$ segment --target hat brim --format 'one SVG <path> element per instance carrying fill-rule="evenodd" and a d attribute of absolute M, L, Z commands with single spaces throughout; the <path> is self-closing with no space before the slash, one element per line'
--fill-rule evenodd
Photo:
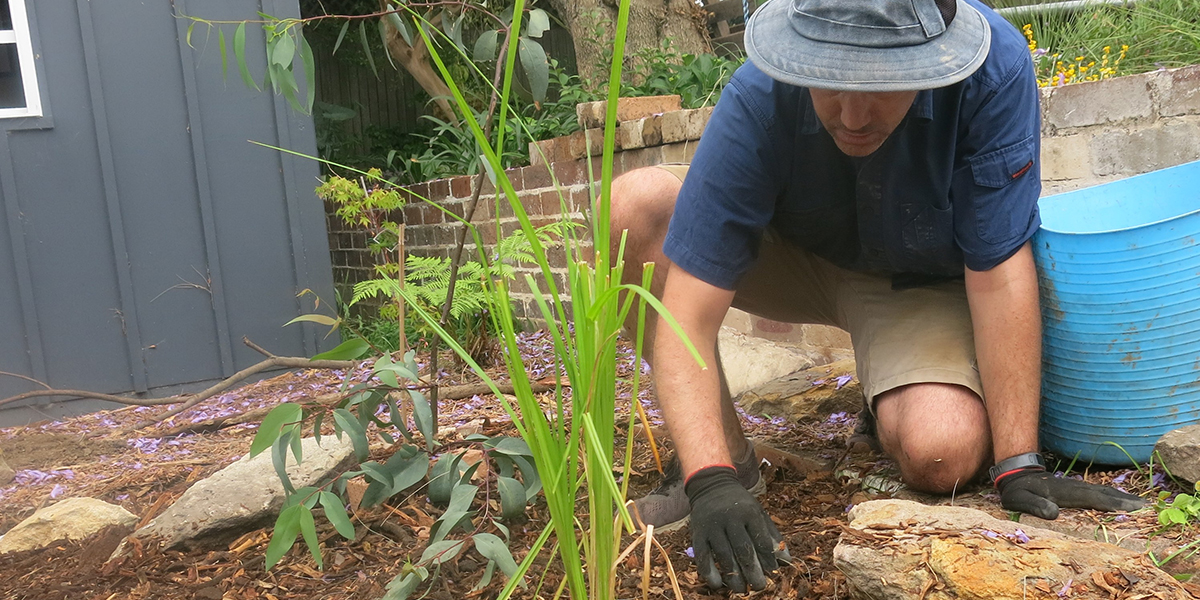
<path fill-rule="evenodd" d="M 775 80 L 794 85 L 819 89 L 878 92 L 923 90 L 948 86 L 967 78 L 984 62 L 990 49 L 991 29 L 983 15 L 963 0 L 958 0 L 956 16 L 944 33 L 924 44 L 895 48 L 873 48 L 817 41 L 803 36 L 793 29 L 789 22 L 792 0 L 770 0 L 753 13 L 745 29 L 745 44 L 748 57 L 759 69 Z"/>

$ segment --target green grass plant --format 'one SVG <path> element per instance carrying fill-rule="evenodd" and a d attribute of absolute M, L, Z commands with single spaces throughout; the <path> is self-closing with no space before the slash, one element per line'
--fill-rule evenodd
<path fill-rule="evenodd" d="M 1032 47 L 1039 70 L 1039 80 L 1044 86 L 1153 71 L 1158 69 L 1200 64 L 1200 4 L 1192 0 L 1141 0 L 1127 5 L 1096 4 L 1075 10 L 1022 11 L 1005 15 L 1019 30 L 1029 26 L 1026 34 L 1036 47 Z M 998 7 L 1015 4 L 1011 2 L 999 2 Z"/>
<path fill-rule="evenodd" d="M 429 30 L 420 32 L 451 92 L 462 119 L 483 152 L 485 167 L 498 192 L 498 202 L 509 202 L 543 277 L 540 282 L 530 276 L 526 278 L 552 337 L 559 369 L 570 380 L 570 389 L 557 387 L 553 409 L 545 411 L 534 394 L 521 358 L 506 279 L 487 279 L 492 315 L 496 322 L 517 401 L 515 407 L 497 393 L 512 416 L 514 425 L 531 450 L 541 478 L 564 576 L 563 588 L 576 600 L 607 600 L 615 597 L 615 568 L 622 523 L 632 531 L 632 523 L 624 507 L 624 493 L 613 476 L 616 399 L 617 339 L 629 311 L 650 304 L 681 337 L 682 330 L 647 289 L 651 270 L 646 268 L 644 286 L 621 284 L 622 259 L 610 263 L 609 201 L 613 172 L 616 116 L 630 1 L 621 0 L 611 63 L 599 193 L 591 214 L 593 253 L 571 229 L 566 246 L 570 300 L 566 303 L 555 283 L 544 245 L 504 171 L 499 150 L 505 147 L 506 121 L 519 118 L 510 101 L 516 51 L 507 54 L 494 139 L 489 139 L 449 70 Z M 516 0 L 509 43 L 515 49 L 524 0 Z M 505 597 L 538 552 L 533 549 L 501 597 Z M 473 364 L 460 345 L 442 331 L 446 342 L 469 364 Z M 576 512 L 581 493 L 587 498 L 586 518 Z M 432 327 L 437 328 L 436 318 L 425 311 L 415 310 Z M 483 248 L 477 231 L 472 229 L 478 248 Z M 490 383 L 488 374 L 477 368 L 477 373 Z M 698 353 L 689 345 L 695 359 L 704 364 Z M 635 349 L 640 360 L 640 331 Z M 575 319 L 569 326 L 568 306 Z"/>

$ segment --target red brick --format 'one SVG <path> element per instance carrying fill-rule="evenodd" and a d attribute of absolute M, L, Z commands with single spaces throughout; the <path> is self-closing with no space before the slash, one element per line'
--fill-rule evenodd
<path fill-rule="evenodd" d="M 405 224 L 414 225 L 424 224 L 424 217 L 421 205 L 411 204 L 403 208 L 403 216 Z"/>
<path fill-rule="evenodd" d="M 552 180 L 547 165 L 525 167 L 521 169 L 522 175 L 523 187 L 517 189 L 533 190 L 552 186 Z"/>
<path fill-rule="evenodd" d="M 558 191 L 547 191 L 540 194 L 541 213 L 542 215 L 554 217 L 562 214 L 562 204 L 560 200 L 560 195 Z M 563 197 L 569 200 L 569 192 L 563 191 Z"/>
<path fill-rule="evenodd" d="M 427 203 L 423 203 L 420 207 L 423 224 L 432 225 L 444 222 L 444 216 L 438 207 Z"/>
<path fill-rule="evenodd" d="M 497 216 L 501 219 L 511 218 L 515 216 L 512 206 L 508 199 L 504 197 L 498 199 L 497 212 Z"/>
<path fill-rule="evenodd" d="M 435 201 L 439 202 L 443 201 L 450 196 L 450 184 L 448 179 L 440 179 L 429 182 L 429 199 Z"/>
<path fill-rule="evenodd" d="M 407 190 L 412 198 L 407 202 L 412 203 L 419 203 L 429 198 L 429 187 L 428 183 L 420 183 L 408 187 Z"/>
<path fill-rule="evenodd" d="M 572 212 L 581 212 L 590 207 L 592 201 L 587 188 L 585 187 L 584 187 L 571 191 L 571 207 Z"/>
<path fill-rule="evenodd" d="M 660 163 L 661 155 L 657 147 L 653 148 L 644 148 L 622 152 L 621 157 L 623 172 L 628 172 L 637 169 L 652 166 Z"/>
<path fill-rule="evenodd" d="M 617 118 L 619 122 L 644 118 L 655 114 L 680 110 L 681 106 L 681 98 L 675 94 L 671 96 L 659 96 L 619 98 L 617 108 Z M 596 127 L 603 126 L 606 115 L 606 101 L 595 102 L 577 105 L 577 117 L 583 127 Z"/>
<path fill-rule="evenodd" d="M 552 164 L 552 168 L 554 173 L 555 178 L 560 186 L 567 186 L 576 184 L 581 182 L 585 175 L 582 161 L 574 160 L 564 160 Z"/>
<path fill-rule="evenodd" d="M 451 189 L 451 195 L 456 198 L 470 198 L 473 188 L 474 176 L 462 176 L 451 179 L 450 183 Z"/>

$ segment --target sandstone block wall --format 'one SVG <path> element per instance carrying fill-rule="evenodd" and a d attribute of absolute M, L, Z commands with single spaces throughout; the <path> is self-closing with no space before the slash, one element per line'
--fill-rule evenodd
<path fill-rule="evenodd" d="M 1051 194 L 1085 187 L 1200 159 L 1200 69 L 1200 65 L 1040 90 L 1043 122 L 1042 155 L 1043 195 Z"/>

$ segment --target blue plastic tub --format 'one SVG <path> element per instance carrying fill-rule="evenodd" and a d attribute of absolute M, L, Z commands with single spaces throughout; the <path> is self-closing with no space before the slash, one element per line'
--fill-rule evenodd
<path fill-rule="evenodd" d="M 1046 197 L 1039 201 L 1043 225 L 1033 239 L 1040 280 L 1044 333 L 1043 395 L 1041 429 L 1042 445 L 1060 455 L 1103 464 L 1129 464 L 1129 457 L 1143 463 L 1150 459 L 1156 440 L 1167 431 L 1200 421 L 1200 244 L 1200 161 L 1084 189 Z"/>

